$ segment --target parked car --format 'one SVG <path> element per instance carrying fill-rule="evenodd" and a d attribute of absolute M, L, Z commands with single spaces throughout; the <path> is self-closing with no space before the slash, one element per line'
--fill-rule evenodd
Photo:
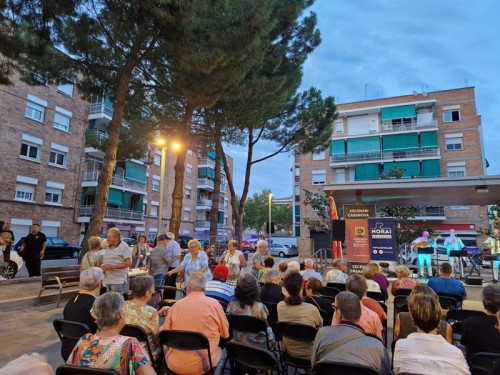
<path fill-rule="evenodd" d="M 11 250 L 10 255 L 10 261 L 7 267 L 0 267 L 0 277 L 2 277 L 6 279 L 10 279 L 14 278 L 18 271 L 22 268 L 23 264 L 23 259 L 19 256 L 17 252 L 13 250 Z"/>
<path fill-rule="evenodd" d="M 139 242 L 135 239 L 131 238 L 123 238 L 123 242 L 127 243 L 128 245 L 132 247 Z"/>
<path fill-rule="evenodd" d="M 177 241 L 182 249 L 187 249 L 188 247 L 188 242 L 193 239 L 193 237 L 186 235 L 179 235 Z"/>
<path fill-rule="evenodd" d="M 269 248 L 270 252 L 272 256 L 278 256 L 281 258 L 287 257 L 296 256 L 298 255 L 298 251 L 296 247 L 295 248 L 291 247 L 287 247 L 283 245 L 277 244 L 272 244 Z"/>
<path fill-rule="evenodd" d="M 47 243 L 46 248 L 43 259 L 53 259 L 67 257 L 74 258 L 78 258 L 81 251 L 81 247 L 77 245 L 73 245 L 60 238 L 56 237 L 47 237 Z M 25 237 L 22 237 L 15 246 L 15 250 L 18 250 L 20 246 L 24 243 Z"/>

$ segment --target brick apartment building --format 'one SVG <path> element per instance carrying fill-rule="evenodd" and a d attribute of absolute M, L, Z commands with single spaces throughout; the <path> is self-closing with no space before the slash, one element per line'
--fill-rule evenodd
<path fill-rule="evenodd" d="M 85 143 L 85 132 L 88 127 L 97 137 L 108 137 L 107 128 L 113 113 L 112 103 L 106 98 L 95 95 L 90 102 L 83 100 L 73 85 L 47 86 L 28 86 L 14 76 L 12 86 L 0 86 L 0 112 L 2 116 L 0 123 L 0 154 L 3 161 L 0 167 L 0 177 L 4 185 L 0 192 L 0 220 L 10 219 L 16 240 L 28 234 L 32 224 L 39 223 L 47 236 L 58 236 L 71 243 L 80 243 L 87 228 L 97 191 L 97 181 L 103 162 L 104 153 Z M 146 233 L 151 240 L 157 233 L 160 181 L 160 168 L 161 150 L 151 145 L 149 151 L 153 164 L 148 164 L 143 160 L 117 161 L 111 184 L 102 233 L 110 226 L 117 226 L 126 238 L 133 234 Z M 202 156 L 193 150 L 187 150 L 183 208 L 179 233 L 202 239 L 208 239 L 206 205 L 199 207 L 200 200 L 211 198 L 214 182 L 214 158 L 210 155 Z M 167 231 L 170 218 L 176 156 L 173 151 L 167 150 L 162 218 L 164 231 Z M 227 186 L 224 178 L 222 182 L 218 237 L 228 239 L 232 234 L 231 211 Z M 203 218 L 202 227 L 198 225 L 199 218 Z M 232 172 L 232 159 L 227 157 Z"/>
<path fill-rule="evenodd" d="M 443 177 L 455 178 L 486 175 L 486 163 L 482 136 L 481 119 L 476 110 L 474 88 L 470 87 L 342 104 L 338 104 L 339 115 L 333 126 L 333 134 L 330 148 L 326 151 L 294 156 L 294 221 L 295 235 L 303 237 L 321 237 L 320 233 L 311 233 L 300 217 L 314 217 L 311 207 L 303 204 L 303 190 L 318 191 L 327 185 L 343 184 L 348 182 L 376 180 L 395 167 L 406 169 L 403 178 L 422 178 Z M 475 243 L 478 228 L 488 228 L 487 211 L 486 206 L 473 206 L 457 205 L 425 207 L 415 219 L 434 226 L 438 234 L 444 235 L 452 228 L 456 229 L 458 235 L 469 244 Z"/>

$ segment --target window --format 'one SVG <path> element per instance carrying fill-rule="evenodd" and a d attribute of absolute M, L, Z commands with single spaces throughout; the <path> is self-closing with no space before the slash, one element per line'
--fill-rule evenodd
<path fill-rule="evenodd" d="M 340 134 L 344 132 L 343 126 L 343 122 L 341 121 L 336 121 L 335 124 L 335 132 L 336 134 Z"/>
<path fill-rule="evenodd" d="M 58 151 L 51 151 L 50 156 L 49 164 L 54 166 L 58 166 L 65 167 L 66 165 L 66 154 Z"/>
<path fill-rule="evenodd" d="M 57 205 L 61 205 L 61 200 L 62 190 L 58 189 L 51 188 L 47 188 L 45 194 L 45 204 Z"/>
<path fill-rule="evenodd" d="M 186 177 L 192 177 L 192 165 L 190 164 L 186 164 Z"/>
<path fill-rule="evenodd" d="M 72 113 L 61 108 L 56 106 L 55 108 L 54 123 L 54 128 L 67 132 L 69 132 L 70 124 L 70 120 L 72 116 Z"/>
<path fill-rule="evenodd" d="M 324 170 L 320 171 L 312 171 L 312 184 L 315 185 L 324 185 L 326 182 L 326 171 Z"/>
<path fill-rule="evenodd" d="M 58 92 L 70 97 L 73 97 L 73 84 L 59 84 L 58 87 Z"/>
<path fill-rule="evenodd" d="M 190 211 L 189 211 L 185 209 L 183 213 L 183 220 L 185 221 L 189 221 L 190 219 Z"/>
<path fill-rule="evenodd" d="M 336 169 L 336 181 L 334 181 L 338 184 L 345 183 L 345 169 Z"/>
<path fill-rule="evenodd" d="M 449 111 L 444 111 L 443 114 L 443 121 L 445 122 L 449 122 L 460 121 L 460 111 L 458 110 L 451 110 Z"/>
<path fill-rule="evenodd" d="M 159 166 L 161 165 L 161 156 L 155 154 L 154 157 L 154 165 Z"/>
<path fill-rule="evenodd" d="M 185 199 L 190 199 L 191 197 L 191 189 L 186 188 L 185 191 Z"/>
<path fill-rule="evenodd" d="M 187 155 L 192 156 L 193 154 L 192 150 L 188 149 L 187 151 Z"/>
<path fill-rule="evenodd" d="M 20 158 L 23 159 L 40 162 L 40 160 L 41 148 L 42 147 L 38 144 L 31 143 L 27 141 L 22 141 L 20 153 Z"/>
<path fill-rule="evenodd" d="M 44 122 L 44 117 L 45 107 L 34 102 L 28 100 L 26 108 L 25 117 L 32 119 L 39 122 Z"/>
<path fill-rule="evenodd" d="M 155 175 L 153 175 L 152 186 L 152 190 L 155 191 L 159 191 L 160 189 L 160 177 Z"/>
<path fill-rule="evenodd" d="M 325 160 L 325 150 L 320 151 L 318 150 L 314 150 L 312 154 L 312 160 Z"/>
<path fill-rule="evenodd" d="M 452 166 L 448 165 L 448 177 L 451 178 L 456 178 L 465 177 L 466 175 L 465 165 L 457 166 Z"/>
<path fill-rule="evenodd" d="M 468 205 L 461 205 L 457 206 L 450 206 L 451 210 L 470 210 L 470 206 Z"/>
<path fill-rule="evenodd" d="M 16 185 L 16 189 L 15 196 L 14 200 L 18 201 L 33 202 L 34 202 L 35 185 L 23 184 L 24 183 L 19 183 Z"/>
<path fill-rule="evenodd" d="M 153 206 L 152 204 L 151 209 L 150 216 L 157 217 L 158 215 L 158 206 Z"/>
<path fill-rule="evenodd" d="M 300 174 L 299 165 L 295 165 L 295 176 L 299 176 Z"/>
<path fill-rule="evenodd" d="M 294 189 L 295 187 L 294 195 L 300 195 L 300 185 L 295 185 Z"/>
<path fill-rule="evenodd" d="M 458 150 L 463 150 L 463 138 L 461 137 L 457 137 L 453 138 L 446 138 L 445 141 L 446 145 L 446 149 L 447 151 Z"/>

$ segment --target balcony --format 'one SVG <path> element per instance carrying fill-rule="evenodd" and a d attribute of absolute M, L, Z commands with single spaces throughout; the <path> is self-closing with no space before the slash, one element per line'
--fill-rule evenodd
<path fill-rule="evenodd" d="M 445 210 L 444 206 L 431 206 L 427 207 L 420 207 L 419 211 L 416 213 L 415 217 L 408 219 L 410 220 L 437 221 L 441 221 L 446 220 Z M 385 212 L 376 212 L 381 217 L 386 217 Z"/>
<path fill-rule="evenodd" d="M 227 184 L 220 184 L 220 190 L 221 192 L 225 192 L 227 189 Z"/>
<path fill-rule="evenodd" d="M 196 208 L 200 210 L 210 210 L 213 204 L 212 200 L 206 199 L 198 199 L 197 202 L 197 206 Z"/>
<path fill-rule="evenodd" d="M 112 208 L 108 207 L 105 213 L 105 218 L 109 218 L 125 220 L 143 221 L 144 217 L 143 212 L 128 210 L 124 210 L 116 208 Z M 80 211 L 80 217 L 90 217 L 92 213 L 94 206 L 81 206 Z"/>
<path fill-rule="evenodd" d="M 196 220 L 195 226 L 195 230 L 201 230 L 199 231 L 208 230 L 210 229 L 210 221 L 204 220 Z"/>
<path fill-rule="evenodd" d="M 105 102 L 99 102 L 95 103 L 91 103 L 90 108 L 90 114 L 104 114 L 110 117 L 114 116 L 113 115 L 113 107 L 109 105 L 105 104 Z"/>
<path fill-rule="evenodd" d="M 219 206 L 219 211 L 225 211 L 226 207 L 225 208 L 225 203 L 220 203 Z"/>
<path fill-rule="evenodd" d="M 215 166 L 215 160 L 209 157 L 203 157 L 198 159 L 198 167 L 202 167 L 207 166 L 211 168 L 214 168 Z"/>
<path fill-rule="evenodd" d="M 439 149 L 430 149 L 426 150 L 415 150 L 409 151 L 387 152 L 376 152 L 368 153 L 336 155 L 330 156 L 330 166 L 335 166 L 333 165 L 340 164 L 362 162 L 366 161 L 399 160 L 420 158 L 424 157 L 425 158 L 429 157 L 430 158 L 440 156 Z"/>
<path fill-rule="evenodd" d="M 113 175 L 111 184 L 114 185 L 141 191 L 142 192 L 146 192 L 146 186 L 147 185 L 125 179 L 123 176 L 117 175 Z M 86 182 L 97 182 L 101 171 L 86 171 L 84 174 L 83 181 Z"/>
<path fill-rule="evenodd" d="M 400 132 L 415 131 L 431 129 L 438 128 L 437 119 L 432 119 L 425 121 L 418 121 L 414 118 L 410 119 L 412 120 L 399 124 L 393 124 L 392 120 L 387 120 L 382 122 L 379 126 L 379 133 L 391 133 Z"/>
<path fill-rule="evenodd" d="M 208 190 L 213 191 L 214 186 L 214 182 L 212 179 L 206 178 L 198 178 L 198 188 Z"/>

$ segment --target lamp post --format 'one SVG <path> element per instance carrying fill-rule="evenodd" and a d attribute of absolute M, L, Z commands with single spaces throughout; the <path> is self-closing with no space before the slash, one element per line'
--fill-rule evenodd
<path fill-rule="evenodd" d="M 272 198 L 272 193 L 269 193 L 268 196 L 268 202 L 269 214 L 268 223 L 269 239 L 268 237 L 269 246 L 271 246 L 271 216 Z"/>
<path fill-rule="evenodd" d="M 165 179 L 166 157 L 166 152 L 168 148 L 164 139 L 159 139 L 154 144 L 161 147 L 160 180 L 160 194 L 158 214 L 157 232 L 157 236 L 161 234 L 162 224 L 162 212 L 163 208 L 164 188 Z M 180 147 L 178 143 L 173 143 L 171 147 L 175 150 Z"/>

